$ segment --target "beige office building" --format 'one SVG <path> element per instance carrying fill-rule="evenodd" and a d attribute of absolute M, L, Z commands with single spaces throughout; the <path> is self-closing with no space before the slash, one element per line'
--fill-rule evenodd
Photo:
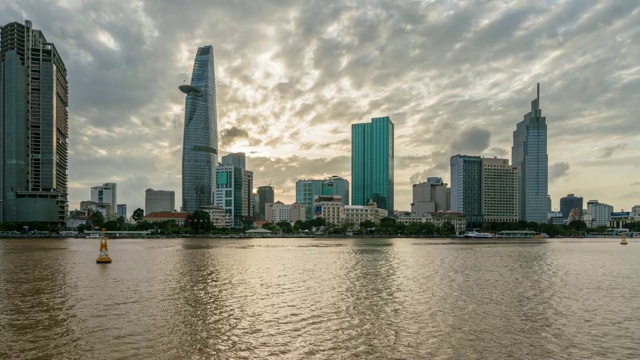
<path fill-rule="evenodd" d="M 483 219 L 485 223 L 493 223 L 516 222 L 519 220 L 520 211 L 519 206 L 519 173 L 516 167 L 509 165 L 509 159 L 487 158 L 482 158 L 482 198 L 481 203 Z"/>

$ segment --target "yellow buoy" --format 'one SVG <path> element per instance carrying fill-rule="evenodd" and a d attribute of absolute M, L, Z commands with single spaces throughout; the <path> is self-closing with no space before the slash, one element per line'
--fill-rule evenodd
<path fill-rule="evenodd" d="M 624 233 L 622 233 L 622 236 L 620 244 L 622 245 L 626 245 L 628 244 L 626 238 L 626 234 Z"/>
<path fill-rule="evenodd" d="M 108 251 L 107 238 L 105 234 L 105 229 L 103 229 L 103 231 L 102 235 L 100 239 L 100 251 L 99 256 L 96 261 L 98 263 L 110 263 L 113 261 L 112 260 L 109 256 Z"/>

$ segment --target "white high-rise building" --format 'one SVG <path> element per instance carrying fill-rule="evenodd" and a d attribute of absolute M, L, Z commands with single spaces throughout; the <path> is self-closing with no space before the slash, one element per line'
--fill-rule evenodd
<path fill-rule="evenodd" d="M 613 211 L 613 206 L 603 203 L 598 202 L 598 200 L 589 200 L 587 203 L 587 210 L 591 217 L 591 224 L 586 224 L 591 227 L 604 226 L 608 226 L 611 219 L 611 214 Z"/>
<path fill-rule="evenodd" d="M 91 201 L 100 204 L 109 204 L 111 209 L 108 215 L 105 220 L 109 221 L 117 219 L 117 215 L 116 211 L 117 207 L 117 185 L 114 183 L 106 183 L 101 186 L 97 186 L 91 187 Z"/>
<path fill-rule="evenodd" d="M 547 124 L 546 117 L 542 117 L 540 106 L 540 87 L 538 83 L 536 99 L 531 102 L 531 111 L 525 115 L 522 121 L 517 124 L 517 129 L 513 132 L 512 165 L 518 168 L 520 183 L 519 197 L 520 219 L 530 222 L 545 223 L 549 209 L 548 184 Z"/>

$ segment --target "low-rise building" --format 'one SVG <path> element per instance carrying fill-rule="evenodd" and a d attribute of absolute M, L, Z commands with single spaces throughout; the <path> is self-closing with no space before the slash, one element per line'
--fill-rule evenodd
<path fill-rule="evenodd" d="M 548 223 L 551 224 L 557 225 L 561 225 L 565 223 L 565 219 L 563 216 L 562 212 L 558 211 L 553 211 L 548 213 Z"/>
<path fill-rule="evenodd" d="M 232 218 L 230 214 L 226 213 L 224 209 L 220 207 L 213 205 L 207 205 L 202 207 L 202 210 L 208 213 L 211 222 L 213 226 L 218 227 L 224 227 L 228 228 L 232 226 Z"/>
<path fill-rule="evenodd" d="M 466 229 L 467 224 L 465 215 L 461 213 L 455 212 L 438 212 L 436 213 L 431 213 L 431 222 L 436 226 L 440 227 L 446 223 L 451 223 L 454 227 L 456 233 L 463 233 Z"/>
<path fill-rule="evenodd" d="M 339 225 L 343 222 L 344 216 L 344 205 L 340 196 L 336 195 L 332 195 L 328 196 L 315 196 L 314 201 L 314 207 L 313 212 L 314 218 L 323 218 L 328 224 Z"/>
<path fill-rule="evenodd" d="M 634 217 L 632 212 L 612 212 L 611 214 L 611 218 L 609 223 L 609 227 L 615 229 L 619 229 L 624 227 L 627 223 L 632 222 L 634 221 Z"/>
<path fill-rule="evenodd" d="M 306 208 L 303 204 L 297 203 L 289 204 L 285 204 L 279 201 L 274 202 L 276 203 L 265 203 L 265 220 L 275 224 L 279 222 L 288 222 L 292 224 L 299 220 L 304 221 L 306 220 Z"/>
<path fill-rule="evenodd" d="M 154 212 L 144 216 L 144 220 L 151 223 L 172 220 L 177 221 L 175 222 L 183 227 L 188 217 L 189 212 Z"/>
<path fill-rule="evenodd" d="M 388 216 L 387 209 L 378 208 L 376 202 L 371 202 L 366 205 L 343 205 L 342 201 L 340 196 L 332 195 L 334 196 L 316 196 L 314 204 L 314 218 L 322 217 L 328 224 L 332 224 L 337 226 L 347 224 L 352 224 L 357 226 L 362 222 L 367 221 L 371 221 L 375 223 L 379 223 L 381 219 Z"/>
<path fill-rule="evenodd" d="M 377 205 L 375 203 L 371 203 L 367 205 L 345 205 L 343 211 L 343 215 L 344 217 L 341 224 L 353 224 L 358 225 L 365 221 L 371 221 L 375 223 L 380 223 L 381 219 L 388 216 L 388 211 L 385 209 L 377 208 Z"/>
<path fill-rule="evenodd" d="M 423 216 L 419 216 L 418 214 L 410 212 L 402 212 L 404 213 L 399 213 L 397 217 L 396 216 L 396 221 L 397 223 L 401 223 L 407 225 L 414 223 L 423 223 L 430 222 L 432 218 L 431 217 L 430 213 L 428 213 Z"/>

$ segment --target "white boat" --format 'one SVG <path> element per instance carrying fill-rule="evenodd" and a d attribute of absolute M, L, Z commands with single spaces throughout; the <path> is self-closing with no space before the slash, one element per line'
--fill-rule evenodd
<path fill-rule="evenodd" d="M 99 233 L 91 233 L 93 234 L 85 235 L 86 240 L 87 239 L 100 239 L 101 237 Z"/>
<path fill-rule="evenodd" d="M 485 233 L 474 231 L 470 231 L 472 232 L 465 232 L 464 237 L 467 238 L 491 238 L 495 237 L 495 235 L 490 233 Z"/>

